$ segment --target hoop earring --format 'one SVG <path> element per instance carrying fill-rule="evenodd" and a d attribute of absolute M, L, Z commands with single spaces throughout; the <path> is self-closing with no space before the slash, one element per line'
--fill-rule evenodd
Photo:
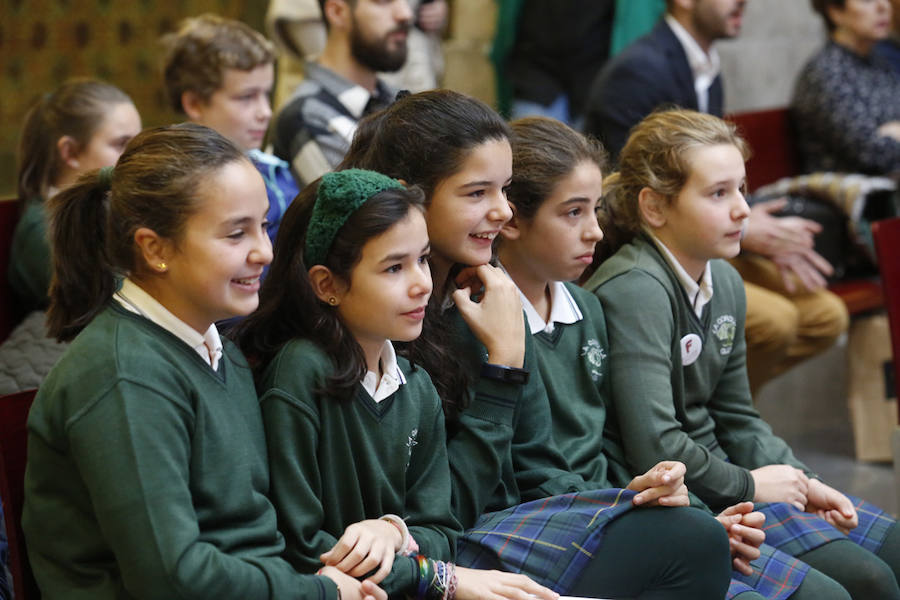
<path fill-rule="evenodd" d="M 328 302 L 331 306 L 335 306 L 337 305 L 337 301 L 336 297 L 332 296 L 330 298 L 329 296 Z"/>

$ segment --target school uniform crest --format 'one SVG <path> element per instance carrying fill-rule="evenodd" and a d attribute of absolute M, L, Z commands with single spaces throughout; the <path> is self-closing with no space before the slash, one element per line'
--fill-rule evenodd
<path fill-rule="evenodd" d="M 722 315 L 716 319 L 712 330 L 713 336 L 719 343 L 719 351 L 721 355 L 727 355 L 731 353 L 733 347 L 736 330 L 736 319 L 731 315 Z"/>
<path fill-rule="evenodd" d="M 408 454 L 406 463 L 406 467 L 408 468 L 411 460 L 412 448 L 419 443 L 417 441 L 418 428 L 413 428 L 408 436 L 407 444 Z"/>
<path fill-rule="evenodd" d="M 591 377 L 594 382 L 598 382 L 602 376 L 602 372 L 601 368 L 606 355 L 605 349 L 602 347 L 597 339 L 590 339 L 586 345 L 582 347 L 581 356 L 586 358 L 591 367 Z"/>

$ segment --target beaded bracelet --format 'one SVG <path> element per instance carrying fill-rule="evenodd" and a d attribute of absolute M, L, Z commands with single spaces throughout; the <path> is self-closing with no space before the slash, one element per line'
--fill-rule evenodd
<path fill-rule="evenodd" d="M 431 569 L 430 561 L 425 557 L 421 555 L 417 555 L 416 560 L 419 566 L 420 574 L 417 590 L 416 599 L 419 600 L 426 600 L 426 593 L 430 581 L 432 577 L 430 573 Z"/>
<path fill-rule="evenodd" d="M 458 584 L 454 563 L 430 560 L 421 555 L 417 555 L 416 560 L 419 567 L 420 576 L 417 588 L 416 600 L 453 600 Z"/>

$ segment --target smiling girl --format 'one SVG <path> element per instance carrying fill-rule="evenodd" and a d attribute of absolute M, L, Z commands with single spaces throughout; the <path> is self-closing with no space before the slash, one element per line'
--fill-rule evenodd
<path fill-rule="evenodd" d="M 277 275 L 263 287 L 261 309 L 240 326 L 241 344 L 258 365 L 259 387 L 270 457 L 273 499 L 288 541 L 286 557 L 298 570 L 312 572 L 326 563 L 354 577 L 367 577 L 390 593 L 425 594 L 429 598 L 455 593 L 457 598 L 480 599 L 493 581 L 547 598 L 550 592 L 520 575 L 457 569 L 451 564 L 460 527 L 451 510 L 450 476 L 441 403 L 427 373 L 396 354 L 391 341 L 412 342 L 421 332 L 432 284 L 428 263 L 429 246 L 421 191 L 374 172 L 354 169 L 328 174 L 305 189 L 287 213 L 272 270 Z"/>
<path fill-rule="evenodd" d="M 75 339 L 41 387 L 30 412 L 23 523 L 31 563 L 43 597 L 72 599 L 171 598 L 336 598 L 338 580 L 345 597 L 363 598 L 361 587 L 331 568 L 320 577 L 299 575 L 280 556 L 285 544 L 276 527 L 276 514 L 268 499 L 269 477 L 262 421 L 249 367 L 236 347 L 220 337 L 213 322 L 255 310 L 260 274 L 272 257 L 265 217 L 268 208 L 264 184 L 251 163 L 227 140 L 205 127 L 188 125 L 148 130 L 134 139 L 113 168 L 91 172 L 51 201 L 51 238 L 54 250 L 54 276 L 48 320 L 51 333 L 63 340 Z M 375 585 L 365 584 L 371 598 L 387 598 Z"/>
<path fill-rule="evenodd" d="M 595 272 L 585 286 L 596 294 L 603 305 L 609 338 L 609 362 L 612 436 L 621 440 L 627 464 L 633 473 L 664 457 L 679 457 L 687 466 L 686 481 L 691 490 L 713 509 L 752 499 L 767 517 L 766 543 L 799 560 L 790 570 L 801 575 L 813 567 L 832 578 L 816 575 L 820 591 L 810 597 L 900 598 L 895 574 L 900 563 L 900 534 L 893 518 L 868 503 L 848 497 L 822 482 L 763 421 L 753 406 L 746 373 L 744 330 L 745 302 L 740 276 L 723 260 L 739 253 L 742 227 L 750 212 L 744 198 L 746 145 L 729 123 L 694 111 L 666 111 L 651 115 L 634 129 L 619 159 L 619 171 L 606 179 L 611 224 L 627 242 Z"/>
<path fill-rule="evenodd" d="M 549 404 L 535 360 L 515 286 L 501 270 L 491 264 L 493 242 L 512 215 L 505 193 L 512 177 L 511 131 L 503 120 L 482 102 L 454 92 L 443 90 L 410 95 L 361 123 L 344 165 L 373 168 L 422 187 L 426 198 L 425 219 L 431 244 L 431 265 L 435 286 L 420 343 L 438 345 L 454 359 L 437 361 L 425 353 L 420 360 L 436 383 L 446 407 L 454 513 L 467 530 L 459 544 L 458 562 L 467 566 L 499 568 L 524 573 L 557 592 L 594 597 L 623 596 L 645 598 L 722 598 L 727 587 L 729 558 L 724 530 L 703 512 L 682 507 L 688 500 L 682 484 L 683 468 L 679 463 L 660 463 L 622 489 L 594 490 L 604 484 L 587 482 L 572 470 L 551 439 Z M 674 507 L 631 510 L 634 506 L 651 503 Z M 498 589 L 495 597 L 517 597 L 514 591 Z"/>

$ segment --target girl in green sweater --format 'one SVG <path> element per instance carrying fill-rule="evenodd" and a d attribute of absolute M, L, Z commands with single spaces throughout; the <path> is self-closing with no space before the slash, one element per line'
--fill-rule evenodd
<path fill-rule="evenodd" d="M 596 214 L 601 195 L 605 153 L 598 143 L 551 119 L 535 118 L 513 121 L 513 178 L 508 195 L 514 214 L 503 230 L 498 253 L 503 266 L 518 286 L 537 351 L 540 370 L 550 398 L 554 438 L 577 472 L 587 479 L 609 478 L 613 483 L 626 484 L 631 477 L 615 422 L 615 406 L 610 406 L 609 342 L 604 311 L 596 296 L 573 284 L 593 260 L 595 248 L 603 238 Z M 761 526 L 765 515 L 753 511 L 752 502 L 741 502 L 726 509 L 717 517 L 730 532 L 735 571 L 727 597 L 748 600 L 752 598 L 823 598 L 821 573 L 808 578 L 803 569 L 789 567 L 800 562 L 768 545 L 759 548 L 764 536 Z"/>
<path fill-rule="evenodd" d="M 20 214 L 11 244 L 8 277 L 22 310 L 46 309 L 51 274 L 50 248 L 47 239 L 47 219 L 45 202 L 86 172 L 114 164 L 130 139 L 141 131 L 141 119 L 131 99 L 117 87 L 97 80 L 80 78 L 67 81 L 51 93 L 44 95 L 26 114 L 18 148 L 17 189 Z"/>
<path fill-rule="evenodd" d="M 386 599 L 386 594 L 370 582 L 362 584 L 330 566 L 320 576 L 300 575 L 281 556 L 285 541 L 276 528 L 276 513 L 268 499 L 269 477 L 262 421 L 249 367 L 238 349 L 218 335 L 214 322 L 255 310 L 260 276 L 272 257 L 266 227 L 267 197 L 261 176 L 240 150 L 214 131 L 192 124 L 146 131 L 133 139 L 115 165 L 89 173 L 50 202 L 54 274 L 48 320 L 51 335 L 73 342 L 41 387 L 29 414 L 23 525 L 31 564 L 43 598 L 107 600 L 131 598 L 202 599 Z"/>
<path fill-rule="evenodd" d="M 677 457 L 687 465 L 686 481 L 691 490 L 713 509 L 751 499 L 766 516 L 766 543 L 799 560 L 798 570 L 816 569 L 833 579 L 820 597 L 900 598 L 900 533 L 893 518 L 878 508 L 833 489 L 794 456 L 789 446 L 775 434 L 754 408 L 748 385 L 744 333 L 745 301 L 741 278 L 725 260 L 740 252 L 741 235 L 749 210 L 744 198 L 746 145 L 731 125 L 715 117 L 690 111 L 666 111 L 653 114 L 636 126 L 619 158 L 619 171 L 606 179 L 611 224 L 620 248 L 598 268 L 585 286 L 600 298 L 605 314 L 609 338 L 610 410 L 615 439 L 620 439 L 628 465 L 634 473 L 662 457 Z"/>
<path fill-rule="evenodd" d="M 431 244 L 431 269 L 435 284 L 420 343 L 436 344 L 450 352 L 442 361 L 421 360 L 443 398 L 448 424 L 448 449 L 452 476 L 454 513 L 467 530 L 458 544 L 458 562 L 467 566 L 492 567 L 524 573 L 560 593 L 597 597 L 722 599 L 727 588 L 729 565 L 726 535 L 722 527 L 702 511 L 686 508 L 687 497 L 682 485 L 683 468 L 678 463 L 662 463 L 630 482 L 627 489 L 604 489 L 606 482 L 589 482 L 573 471 L 552 440 L 549 404 L 534 357 L 531 336 L 526 336 L 522 308 L 515 286 L 501 270 L 490 265 L 493 242 L 511 215 L 505 193 L 512 174 L 509 127 L 495 112 L 477 100 L 445 89 L 403 97 L 389 108 L 362 121 L 343 166 L 375 169 L 423 188 L 426 200 L 425 220 Z M 668 508 L 633 509 L 636 505 L 657 503 Z"/>
<path fill-rule="evenodd" d="M 494 589 L 503 588 L 552 600 L 555 595 L 521 575 L 456 568 L 451 562 L 460 528 L 450 509 L 451 487 L 441 403 L 428 375 L 395 352 L 391 341 L 411 342 L 419 336 L 432 286 L 428 262 L 429 242 L 424 219 L 422 191 L 372 171 L 350 170 L 327 174 L 306 188 L 288 210 L 282 224 L 276 256 L 261 294 L 261 306 L 237 331 L 241 345 L 256 365 L 272 475 L 272 495 L 287 542 L 286 558 L 297 570 L 311 572 L 330 564 L 351 576 L 379 583 L 388 594 L 437 599 L 454 595 L 462 600 L 489 597 Z"/>

